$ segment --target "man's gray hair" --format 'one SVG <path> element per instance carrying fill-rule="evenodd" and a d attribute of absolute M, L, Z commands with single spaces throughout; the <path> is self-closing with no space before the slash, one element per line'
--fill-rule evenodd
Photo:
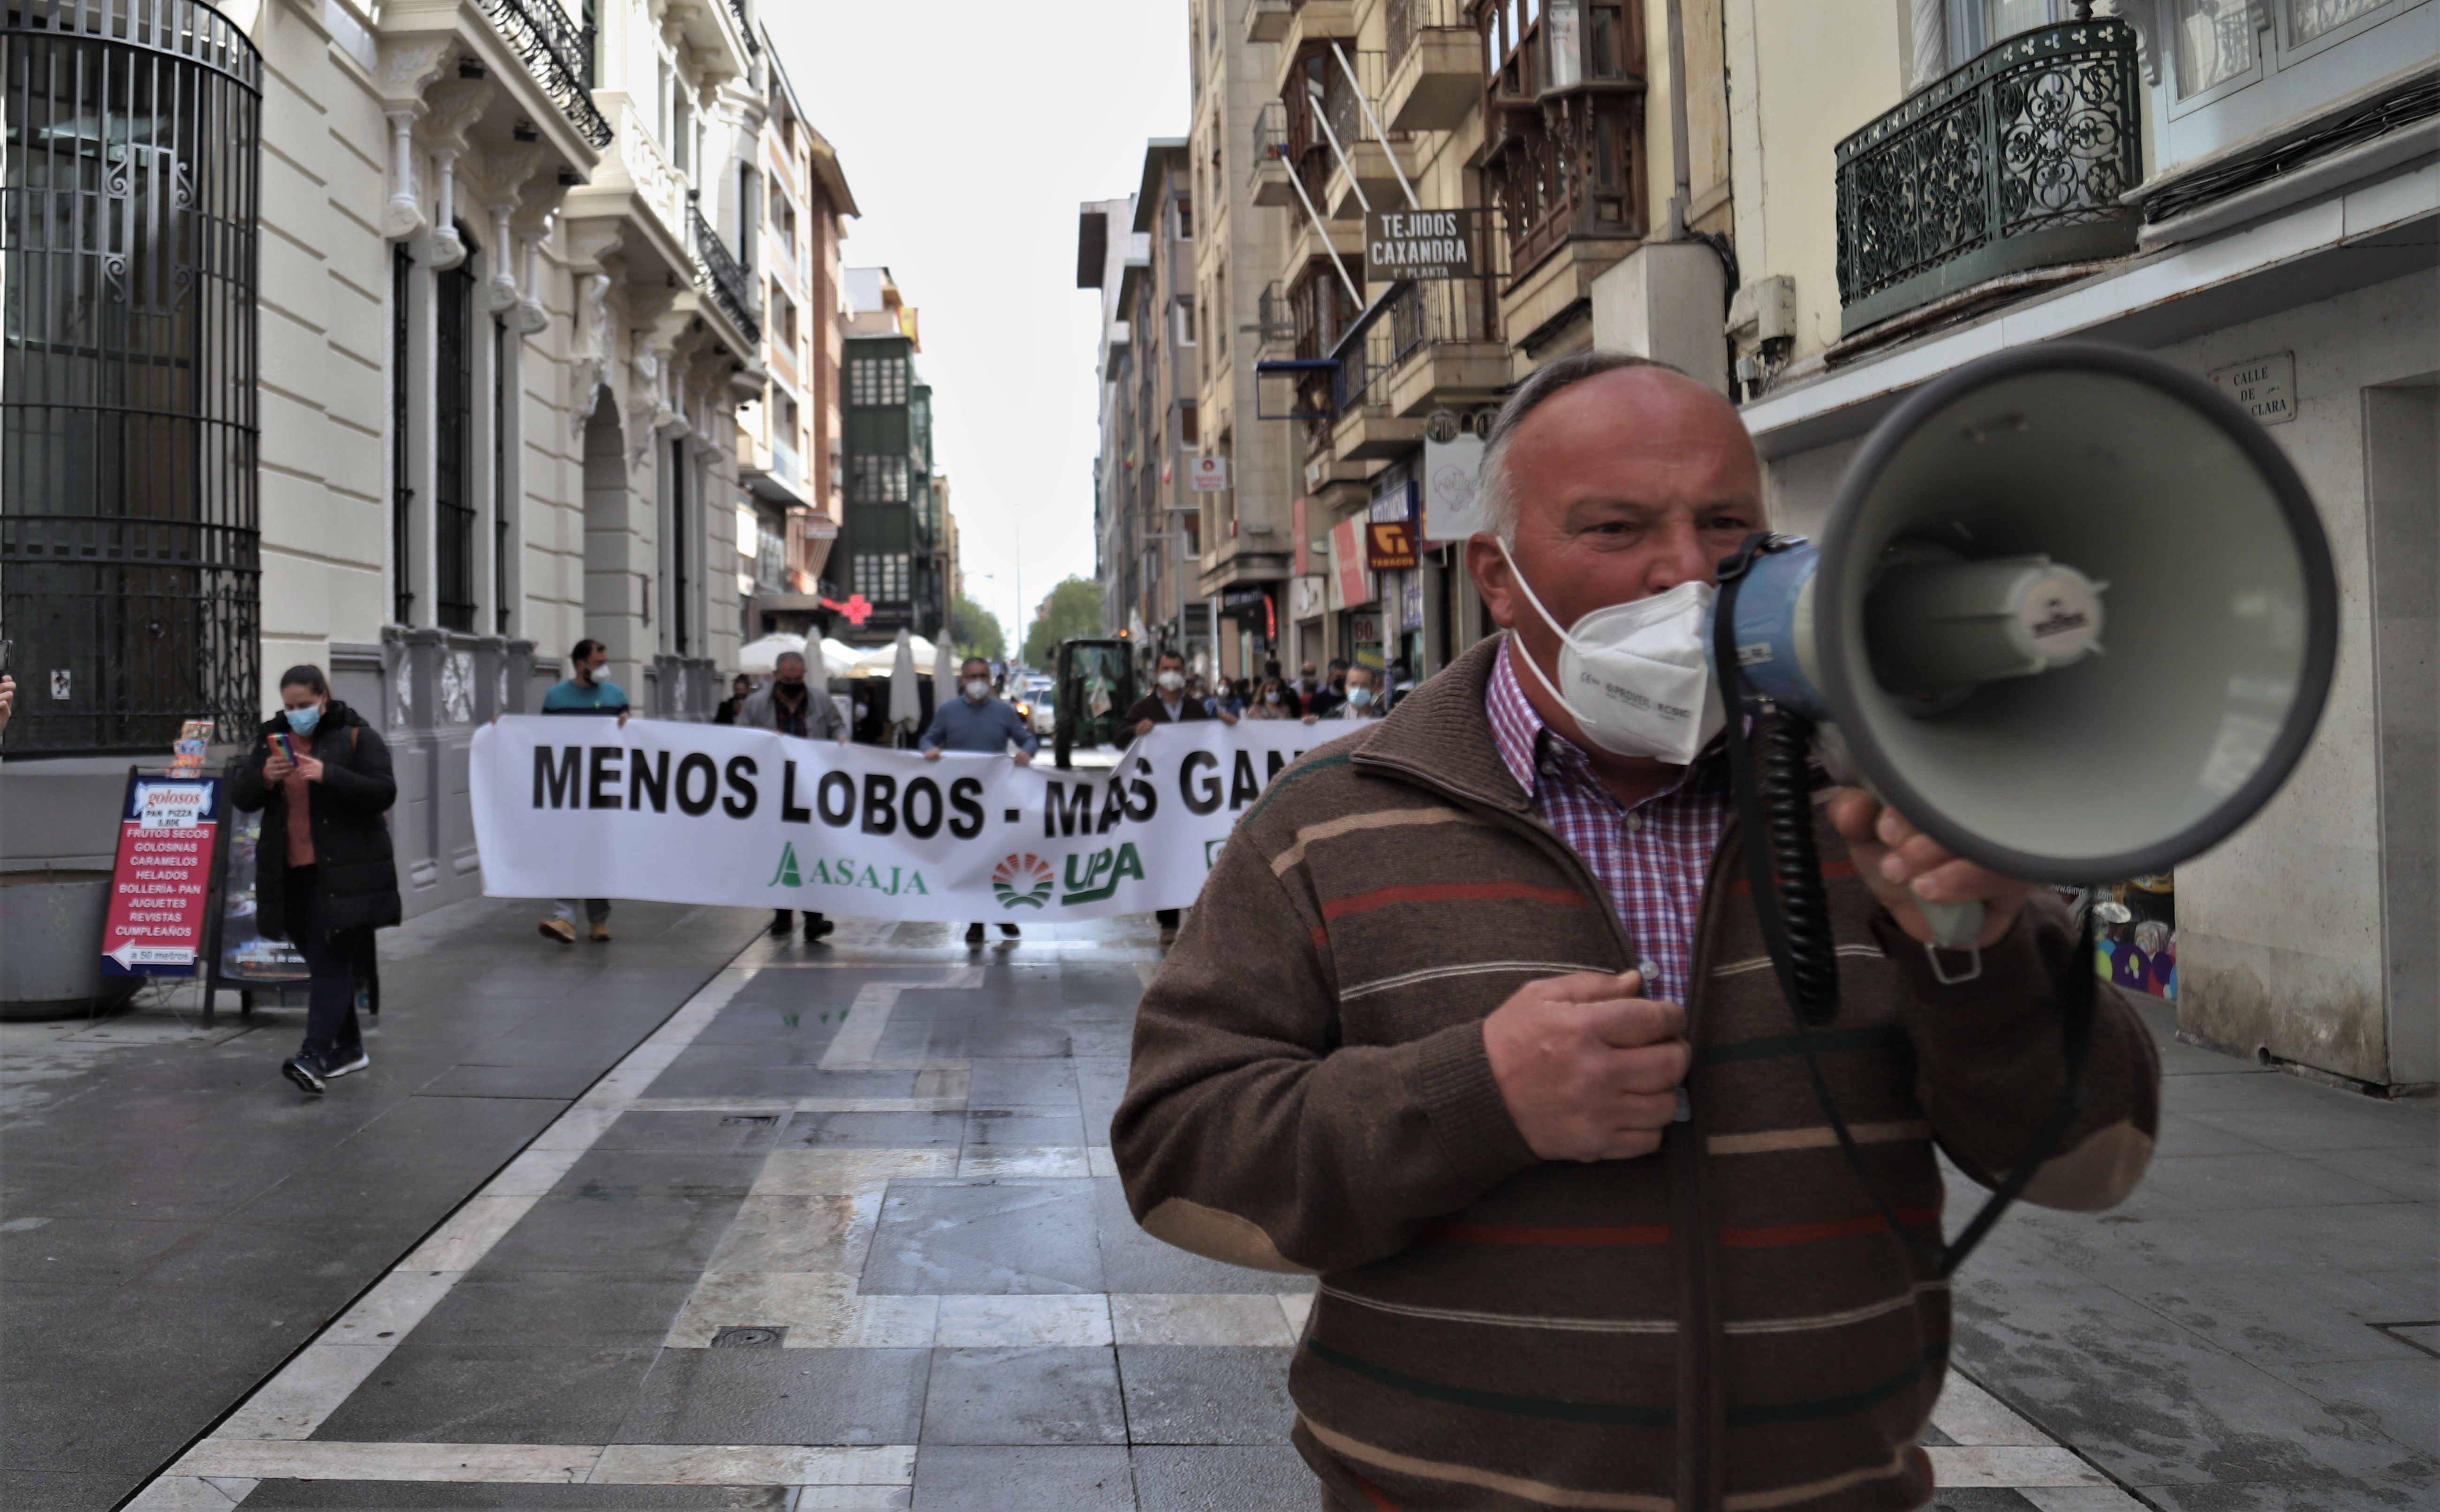
<path fill-rule="evenodd" d="M 800 652 L 791 649 L 783 649 L 776 657 L 774 661 L 775 667 L 792 661 L 801 666 L 806 665 L 806 657 Z"/>
<path fill-rule="evenodd" d="M 1508 450 L 1516 433 L 1534 410 L 1570 386 L 1607 372 L 1624 368 L 1648 367 L 1686 376 L 1683 369 L 1657 359 L 1622 351 L 1595 349 L 1565 357 L 1536 369 L 1511 396 L 1498 414 L 1487 436 L 1479 472 L 1479 493 L 1489 529 L 1504 544 L 1514 546 L 1519 509 L 1507 467 Z"/>

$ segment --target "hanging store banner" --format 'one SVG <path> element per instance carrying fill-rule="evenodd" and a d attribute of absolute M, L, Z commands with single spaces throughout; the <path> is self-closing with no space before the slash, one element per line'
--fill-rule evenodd
<path fill-rule="evenodd" d="M 1478 436 L 1459 434 L 1444 441 L 1426 436 L 1424 449 L 1422 500 L 1423 540 L 1429 543 L 1462 542 L 1489 527 L 1480 494 L 1479 477 L 1483 443 Z"/>
<path fill-rule="evenodd" d="M 1455 279 L 1475 276 L 1480 265 L 1481 213 L 1479 207 L 1443 210 L 1373 211 L 1365 216 L 1366 255 L 1365 280 L 1368 287 L 1402 280 Z"/>
<path fill-rule="evenodd" d="M 1019 765 L 1004 755 L 949 754 L 929 761 L 913 753 L 705 724 L 633 720 L 621 729 L 570 730 L 592 721 L 511 715 L 475 732 L 471 770 L 475 822 L 487 895 L 522 898 L 605 897 L 682 903 L 782 908 L 899 920 L 1080 919 L 1192 905 L 1233 826 L 1290 761 L 1342 732 L 1289 720 L 1164 725 L 1134 742 L 1113 769 L 1063 772 Z"/>

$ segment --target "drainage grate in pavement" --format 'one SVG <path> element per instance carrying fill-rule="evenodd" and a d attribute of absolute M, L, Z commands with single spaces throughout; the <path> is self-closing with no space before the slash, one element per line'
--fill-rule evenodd
<path fill-rule="evenodd" d="M 719 1121 L 723 1127 L 740 1127 L 769 1126 L 778 1122 L 775 1114 L 761 1114 L 759 1115 L 734 1115 L 725 1116 Z"/>
<path fill-rule="evenodd" d="M 718 1327 L 709 1346 L 715 1349 L 775 1348 L 781 1347 L 788 1329 L 784 1326 L 744 1325 Z"/>
<path fill-rule="evenodd" d="M 2371 1324 L 2377 1330 L 2436 1357 L 2440 1357 L 2440 1321 Z"/>

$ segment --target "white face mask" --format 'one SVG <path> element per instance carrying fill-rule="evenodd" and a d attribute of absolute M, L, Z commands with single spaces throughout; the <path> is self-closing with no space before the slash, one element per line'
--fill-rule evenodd
<path fill-rule="evenodd" d="M 1184 687 L 1186 680 L 1183 673 L 1174 670 L 1167 670 L 1158 673 L 1156 680 L 1159 687 L 1166 691 L 1176 692 Z"/>
<path fill-rule="evenodd" d="M 974 702 L 979 703 L 990 697 L 991 685 L 987 681 L 978 679 L 968 681 L 964 686 L 965 697 Z"/>
<path fill-rule="evenodd" d="M 1501 550 L 1525 598 L 1560 637 L 1559 682 L 1555 686 L 1519 643 L 1516 656 L 1561 703 L 1590 740 L 1611 754 L 1686 765 L 1724 727 L 1726 711 L 1705 654 L 1715 590 L 1709 584 L 1691 580 L 1664 593 L 1590 612 L 1570 628 L 1559 627 L 1533 592 L 1502 544 Z"/>

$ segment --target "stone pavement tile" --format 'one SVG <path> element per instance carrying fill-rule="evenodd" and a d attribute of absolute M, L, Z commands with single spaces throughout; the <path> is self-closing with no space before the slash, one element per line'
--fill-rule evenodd
<path fill-rule="evenodd" d="M 998 1448 L 927 1444 L 919 1453 L 911 1506 L 915 1512 L 1133 1512 L 1137 1505 L 1128 1453 L 1123 1448 Z"/>
<path fill-rule="evenodd" d="M 2119 1292 L 2234 1354 L 2264 1365 L 2314 1363 L 2341 1361 L 2423 1358 L 2410 1343 L 2379 1331 L 2374 1325 L 2434 1315 L 2400 1294 L 2399 1281 L 2419 1277 L 2429 1297 L 2431 1272 L 2390 1272 L 2367 1275 L 2325 1268 L 2316 1272 L 2306 1306 L 2276 1283 L 2275 1277 L 2163 1272 L 2150 1278 L 2114 1277 L 2112 1284 Z"/>
<path fill-rule="evenodd" d="M 970 1100 L 974 1107 L 992 1109 L 1054 1107 L 1075 1112 L 1078 1095 L 1077 1073 L 1073 1061 L 989 1058 L 973 1060 Z"/>
<path fill-rule="evenodd" d="M 206 1233 L 205 1225 L 129 1218 L 52 1218 L 30 1215 L 16 1217 L 0 1225 L 0 1286 L 49 1281 L 86 1286 L 115 1284 L 128 1280 L 163 1253 Z"/>
<path fill-rule="evenodd" d="M 669 1349 L 657 1360 L 614 1441 L 621 1444 L 853 1445 L 913 1444 L 919 1432 L 932 1355 L 928 1349 Z"/>
<path fill-rule="evenodd" d="M 704 1274 L 666 1340 L 669 1348 L 706 1348 L 723 1326 L 787 1327 L 787 1348 L 926 1347 L 935 1340 L 939 1298 L 932 1296 L 872 1296 L 857 1293 L 853 1274 L 832 1272 L 719 1272 Z"/>
<path fill-rule="evenodd" d="M 1253 1446 L 1139 1446 L 1132 1450 L 1139 1509 L 1142 1512 L 1309 1512 L 1318 1503 L 1318 1480 L 1294 1449 L 1277 1445 Z"/>
<path fill-rule="evenodd" d="M 713 1272 L 834 1272 L 852 1274 L 861 1272 L 880 1210 L 881 1192 L 870 1190 L 856 1195 L 787 1195 L 749 1196 L 742 1204 L 709 1265 Z"/>
<path fill-rule="evenodd" d="M 786 1147 L 831 1148 L 959 1148 L 964 1136 L 964 1116 L 958 1113 L 794 1113 L 778 1142 Z"/>
<path fill-rule="evenodd" d="M 2146 1213 L 2135 1206 L 2104 1216 L 2080 1241 L 2090 1244 L 2092 1259 L 2079 1268 L 2108 1282 L 2137 1285 L 2159 1278 L 2164 1267 L 2180 1274 L 2231 1272 L 2256 1276 L 2278 1274 L 2286 1287 L 2309 1287 L 2321 1274 L 2406 1268 L 2432 1255 L 2433 1215 L 2429 1207 L 2394 1201 L 2316 1207 Z"/>
<path fill-rule="evenodd" d="M 2234 1154 L 2260 1151 L 2266 1147 L 2212 1124 L 2204 1124 L 2186 1114 L 2163 1110 L 2153 1156 L 2157 1160 L 2175 1157 Z"/>
<path fill-rule="evenodd" d="M 2036 1506 L 2016 1489 L 1985 1486 L 1957 1486 L 1942 1485 L 1937 1488 L 1928 1512 L 2037 1512 Z"/>
<path fill-rule="evenodd" d="M 2071 1444 L 2124 1483 L 2145 1486 L 2277 1480 L 2314 1483 L 2346 1478 L 2402 1491 L 2413 1482 L 2417 1460 L 2405 1448 L 2108 1289 L 2067 1273 L 2055 1282 L 1982 1274 L 1960 1288 L 1955 1302 L 1959 1361 L 2055 1437 Z"/>
<path fill-rule="evenodd" d="M 1127 1438 L 1114 1350 L 1103 1348 L 1014 1348 L 937 1349 L 923 1417 L 923 1445 L 1123 1445 Z M 918 1504 L 922 1504 L 923 1461 L 918 1457 Z"/>
<path fill-rule="evenodd" d="M 2372 1428 L 2429 1460 L 2440 1461 L 2440 1358 L 2421 1357 L 2266 1366 L 2270 1373 L 2298 1387 L 2348 1420 Z"/>
<path fill-rule="evenodd" d="M 824 1071 L 815 1064 L 773 1064 L 765 1057 L 753 1065 L 703 1065 L 676 1062 L 652 1082 L 648 1094 L 655 1097 L 747 1097 L 794 1098 L 821 1097 L 905 1097 L 912 1094 L 914 1072 L 877 1073 Z"/>
<path fill-rule="evenodd" d="M 1170 1246 L 1143 1232 L 1128 1210 L 1120 1181 L 1113 1176 L 1092 1179 L 1092 1201 L 1103 1272 L 1111 1292 L 1186 1294 L 1276 1292 L 1311 1289 L 1311 1278 L 1283 1275 L 1228 1265 Z"/>
<path fill-rule="evenodd" d="M 996 1014 L 953 1029 L 946 1023 L 937 1026 L 930 1040 L 929 1055 L 976 1058 L 1034 1058 L 1065 1059 L 1077 1053 L 1074 1041 L 1085 1031 L 1063 1019 L 1009 1017 Z"/>
<path fill-rule="evenodd" d="M 1936 1485 L 2017 1490 L 2031 1486 L 2100 1486 L 2108 1485 L 2108 1479 L 2070 1449 L 2054 1444 L 2036 1445 L 1929 1447 L 1927 1450 Z"/>
<path fill-rule="evenodd" d="M 2372 1184 L 2395 1196 L 2428 1203 L 2440 1201 L 2440 1136 L 2423 1144 L 2384 1147 L 2313 1152 L 2305 1158 L 2354 1182 Z"/>
<path fill-rule="evenodd" d="M 691 1197 L 742 1201 L 752 1187 L 765 1158 L 763 1154 L 596 1149 L 581 1154 L 550 1191 L 555 1198 L 625 1194 L 639 1198 Z"/>
<path fill-rule="evenodd" d="M 960 1155 L 956 1173 L 960 1179 L 1046 1178 L 1080 1180 L 1092 1175 L 1092 1163 L 1087 1149 L 1080 1146 L 1042 1147 L 978 1146 L 969 1143 Z"/>
<path fill-rule="evenodd" d="M 422 1096 L 478 1098 L 574 1099 L 595 1082 L 609 1062 L 574 1066 L 557 1063 L 539 1066 L 512 1066 L 458 1063 L 417 1089 Z"/>
<path fill-rule="evenodd" d="M 1136 1345 L 1118 1349 L 1130 1441 L 1136 1444 L 1286 1444 L 1295 1414 L 1286 1391 L 1290 1348 Z"/>
<path fill-rule="evenodd" d="M 242 1504 L 246 1509 L 276 1508 L 288 1512 L 338 1512 L 342 1509 L 393 1509 L 397 1512 L 490 1512 L 498 1508 L 518 1512 L 610 1512 L 639 1508 L 639 1512 L 693 1512 L 697 1509 L 750 1509 L 754 1512 L 791 1512 L 789 1487 L 570 1485 L 489 1483 L 344 1482 L 265 1479 Z"/>
<path fill-rule="evenodd" d="M 398 1347 L 315 1431 L 314 1439 L 338 1442 L 568 1445 L 604 1444 L 617 1432 L 655 1357 L 654 1349 L 546 1348 L 515 1343 Z"/>
<path fill-rule="evenodd" d="M 2298 1155 L 2317 1151 L 2406 1147 L 2430 1148 L 2436 1135 L 2430 1103 L 2385 1103 L 2282 1076 L 2277 1098 L 2266 1096 L 2259 1106 L 2180 1109 L 2197 1120 L 2272 1148 Z M 2301 1103 L 2291 1100 L 2295 1092 L 2309 1094 L 2317 1101 Z M 2187 1078 L 2214 1085 L 2232 1078 Z"/>
<path fill-rule="evenodd" d="M 511 1343 L 556 1348 L 651 1348 L 659 1346 L 692 1291 L 691 1284 L 683 1280 L 635 1280 L 614 1275 L 535 1272 L 477 1272 L 458 1281 L 404 1342 L 414 1346 Z"/>
<path fill-rule="evenodd" d="M 950 1295 L 940 1298 L 935 1343 L 954 1347 L 1032 1346 L 1106 1346 L 1113 1342 L 1109 1299 L 1101 1295 L 1016 1294 L 1013 1295 Z"/>
<path fill-rule="evenodd" d="M 2219 1482 L 2200 1485 L 2141 1485 L 2136 1487 L 2147 1503 L 2165 1512 L 2365 1512 L 2369 1509 L 2409 1509 L 2429 1504 L 2430 1492 L 2400 1494 L 2393 1489 L 2373 1487 L 2353 1480 L 2335 1478 L 2315 1483 L 2288 1481 Z"/>
<path fill-rule="evenodd" d="M 1105 1292 L 1101 1252 L 1096 1242 L 1093 1193 L 1085 1181 L 1009 1180 L 994 1182 L 896 1182 L 883 1201 L 880 1225 L 864 1271 L 863 1290 L 870 1293 L 972 1294 L 1024 1292 Z"/>
<path fill-rule="evenodd" d="M 743 1189 L 717 1188 L 718 1195 L 629 1196 L 607 1187 L 541 1199 L 479 1260 L 481 1272 L 616 1272 L 634 1276 L 691 1276 L 701 1272 L 743 1199 Z"/>
<path fill-rule="evenodd" d="M 753 1185 L 754 1196 L 800 1195 L 857 1195 L 894 1181 L 950 1177 L 955 1172 L 956 1155 L 954 1148 L 867 1148 L 846 1147 L 812 1149 L 781 1147 L 766 1157 Z"/>
<path fill-rule="evenodd" d="M 1144 1294 L 1117 1293 L 1108 1299 L 1116 1342 L 1121 1345 L 1218 1345 L 1287 1347 L 1296 1342 L 1274 1297 L 1258 1293 L 1208 1295 Z"/>
<path fill-rule="evenodd" d="M 2393 1194 L 2308 1161 L 2264 1148 L 2219 1154 L 2156 1154 L 2143 1183 L 2119 1212 L 2154 1213 L 2378 1203 L 2389 1201 Z"/>
<path fill-rule="evenodd" d="M 1015 1108 L 990 1106 L 969 1092 L 970 1111 L 964 1115 L 966 1147 L 1073 1147 L 1086 1144 L 1082 1115 L 1073 1108 Z"/>

